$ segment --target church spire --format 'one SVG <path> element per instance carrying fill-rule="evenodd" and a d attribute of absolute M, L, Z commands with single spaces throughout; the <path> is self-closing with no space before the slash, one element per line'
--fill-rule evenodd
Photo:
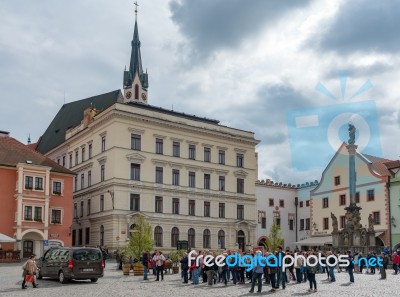
<path fill-rule="evenodd" d="M 124 80 L 123 84 L 124 88 L 124 93 L 125 101 L 134 101 L 138 102 L 147 103 L 148 74 L 143 72 L 142 63 L 141 59 L 140 44 L 137 21 L 137 9 L 138 5 L 136 1 L 134 4 L 136 6 L 135 11 L 135 22 L 133 38 L 131 44 L 131 54 L 129 70 L 124 70 Z"/>

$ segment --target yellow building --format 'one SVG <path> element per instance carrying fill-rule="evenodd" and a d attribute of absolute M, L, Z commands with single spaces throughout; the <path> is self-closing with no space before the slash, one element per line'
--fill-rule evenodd
<path fill-rule="evenodd" d="M 75 179 L 74 202 L 73 245 L 101 245 L 113 249 L 124 246 L 135 222 L 135 215 L 139 213 L 147 217 L 153 228 L 155 248 L 165 250 L 176 249 L 177 240 L 188 240 L 190 247 L 198 249 L 235 248 L 255 243 L 256 212 L 255 183 L 257 176 L 257 162 L 255 147 L 259 142 L 252 133 L 220 125 L 218 121 L 185 114 L 149 105 L 147 96 L 148 76 L 142 69 L 138 29 L 135 21 L 130 68 L 124 72 L 123 92 L 116 90 L 109 93 L 66 104 L 62 107 L 38 143 L 37 149 L 62 165 L 78 173 Z"/>

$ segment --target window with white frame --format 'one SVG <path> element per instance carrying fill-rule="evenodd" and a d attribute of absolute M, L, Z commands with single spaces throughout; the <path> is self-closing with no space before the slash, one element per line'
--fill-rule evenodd
<path fill-rule="evenodd" d="M 88 159 L 91 159 L 92 157 L 92 144 L 91 142 L 88 146 Z"/>
<path fill-rule="evenodd" d="M 33 207 L 31 206 L 25 206 L 24 209 L 24 220 L 29 221 L 27 220 L 32 221 L 33 219 Z"/>
<path fill-rule="evenodd" d="M 141 181 L 140 180 L 140 164 L 137 164 L 131 163 L 131 180 Z"/>
<path fill-rule="evenodd" d="M 41 177 L 35 177 L 35 190 L 43 190 L 43 178 Z"/>
<path fill-rule="evenodd" d="M 62 182 L 60 181 L 53 181 L 52 188 L 52 193 L 56 195 L 61 195 L 62 191 Z"/>
<path fill-rule="evenodd" d="M 40 222 L 42 222 L 42 207 L 39 207 L 35 206 L 34 209 L 34 220 Z"/>
<path fill-rule="evenodd" d="M 195 182 L 196 179 L 195 172 L 193 172 L 189 171 L 188 182 L 188 186 L 192 188 L 195 188 L 196 185 Z"/>
<path fill-rule="evenodd" d="M 131 148 L 132 150 L 136 150 L 140 151 L 141 149 L 141 135 L 135 134 L 131 134 Z"/>
<path fill-rule="evenodd" d="M 62 218 L 61 214 L 63 212 L 59 209 L 52 209 L 51 212 L 51 223 L 54 224 L 61 224 L 61 216 Z"/>
<path fill-rule="evenodd" d="M 25 189 L 29 189 L 32 190 L 33 188 L 33 177 L 31 176 L 25 176 Z"/>

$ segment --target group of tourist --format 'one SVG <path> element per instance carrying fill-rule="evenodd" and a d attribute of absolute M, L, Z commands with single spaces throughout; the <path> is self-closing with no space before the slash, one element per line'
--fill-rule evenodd
<path fill-rule="evenodd" d="M 316 273 L 326 273 L 327 275 L 325 282 L 336 282 L 335 271 L 340 272 L 344 269 L 348 272 L 350 284 L 355 282 L 354 273 L 362 273 L 364 267 L 370 275 L 375 273 L 375 267 L 370 267 L 366 264 L 372 257 L 381 258 L 382 267 L 377 266 L 376 269 L 380 271 L 381 279 L 386 279 L 386 270 L 388 267 L 390 256 L 393 264 L 394 274 L 398 274 L 400 262 L 400 249 L 391 255 L 389 252 L 384 250 L 379 256 L 372 252 L 366 256 L 367 261 L 359 261 L 360 257 L 364 256 L 360 253 L 352 254 L 351 250 L 347 252 L 349 263 L 348 267 L 332 266 L 327 265 L 323 260 L 320 266 L 312 256 L 307 262 L 301 258 L 297 258 L 297 261 L 282 271 L 282 266 L 276 266 L 272 262 L 262 266 L 258 263 L 248 272 L 245 265 L 234 263 L 232 258 L 231 265 L 218 266 L 215 262 L 218 253 L 207 251 L 192 252 L 192 261 L 190 263 L 186 252 L 181 259 L 181 276 L 184 283 L 192 282 L 192 284 L 197 285 L 201 282 L 206 283 L 211 286 L 221 282 L 226 286 L 231 281 L 234 285 L 243 284 L 247 282 L 251 283 L 250 293 L 253 293 L 257 283 L 257 292 L 261 292 L 263 284 L 271 287 L 270 291 L 274 291 L 281 288 L 284 291 L 288 282 L 293 281 L 299 284 L 308 282 L 309 287 L 308 292 L 317 292 Z M 331 255 L 339 256 L 341 254 L 335 254 L 330 251 L 326 252 L 321 252 L 309 251 L 305 252 L 296 250 L 295 252 L 289 251 L 284 252 L 281 246 L 274 253 L 266 252 L 262 256 L 267 257 L 273 253 L 277 258 L 287 255 L 294 256 L 295 253 L 304 256 L 306 259 L 312 255 L 316 256 L 320 253 L 326 258 Z M 152 259 L 153 273 L 157 276 L 156 280 L 159 280 L 159 273 L 163 279 L 162 273 L 164 269 L 163 264 L 166 258 L 159 252 L 157 252 L 147 259 Z M 203 258 L 208 255 L 212 256 L 211 266 L 203 264 Z M 248 255 L 253 257 L 255 252 L 239 252 L 241 256 Z M 228 257 L 232 252 L 229 251 L 218 254 L 224 257 Z M 329 257 L 330 264 L 335 264 L 335 258 Z"/>

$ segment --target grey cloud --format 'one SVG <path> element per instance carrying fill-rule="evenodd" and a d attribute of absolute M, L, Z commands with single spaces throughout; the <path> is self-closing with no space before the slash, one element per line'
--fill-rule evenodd
<path fill-rule="evenodd" d="M 230 109 L 218 110 L 214 113 L 220 120 L 228 122 L 234 127 L 255 132 L 257 138 L 261 140 L 263 144 L 273 145 L 282 143 L 287 141 L 286 124 L 286 114 L 289 110 L 308 107 L 312 104 L 311 100 L 305 97 L 300 90 L 294 89 L 290 84 L 284 83 L 278 84 L 266 84 L 259 89 L 257 93 L 257 101 L 250 104 Z"/>
<path fill-rule="evenodd" d="M 170 2 L 170 8 L 172 15 L 172 19 L 178 26 L 183 35 L 188 39 L 191 44 L 191 60 L 203 60 L 211 56 L 220 49 L 236 47 L 245 39 L 258 33 L 260 29 L 282 17 L 288 12 L 300 7 L 305 7 L 311 0 L 286 1 L 274 0 L 269 1 L 259 0 L 255 0 L 248 2 L 237 0 L 215 0 L 211 1 L 191 0 L 184 0 L 180 1 L 174 0 Z"/>
<path fill-rule="evenodd" d="M 314 46 L 317 39 L 317 48 L 336 52 L 342 55 L 347 55 L 356 52 L 371 53 L 376 52 L 391 53 L 400 51 L 400 40 L 398 37 L 398 29 L 400 26 L 400 20 L 398 13 L 400 10 L 400 2 L 395 0 L 379 1 L 357 0 L 351 1 L 344 1 L 338 12 L 336 17 L 333 22 L 326 31 L 320 33 L 319 37 L 314 36 L 310 42 Z"/>
<path fill-rule="evenodd" d="M 363 78 L 366 80 L 372 77 L 381 75 L 384 73 L 396 70 L 395 64 L 390 64 L 383 62 L 377 62 L 370 65 L 361 66 L 355 65 L 351 65 L 347 66 L 345 70 L 348 77 L 357 78 Z M 337 66 L 331 67 L 331 70 L 325 73 L 324 79 L 338 79 L 339 75 L 339 71 L 337 70 Z"/>

